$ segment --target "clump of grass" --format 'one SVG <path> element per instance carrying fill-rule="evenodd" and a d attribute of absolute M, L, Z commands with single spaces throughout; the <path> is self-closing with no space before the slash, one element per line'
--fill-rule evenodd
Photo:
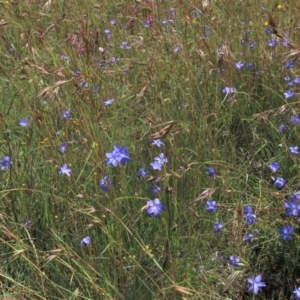
<path fill-rule="evenodd" d="M 289 5 L 274 3 L 233 3 L 229 10 L 227 1 L 204 1 L 200 4 L 189 1 L 168 1 L 143 0 L 130 3 L 62 2 L 45 1 L 17 3 L 8 1 L 1 3 L 1 76 L 0 152 L 1 176 L 0 230 L 1 252 L 1 299 L 254 299 L 290 299 L 299 284 L 298 267 L 299 208 L 298 127 L 299 119 L 298 26 L 295 22 L 298 4 Z M 279 231 L 284 224 L 291 234 Z M 273 162 L 278 162 L 279 170 L 269 166 Z"/>

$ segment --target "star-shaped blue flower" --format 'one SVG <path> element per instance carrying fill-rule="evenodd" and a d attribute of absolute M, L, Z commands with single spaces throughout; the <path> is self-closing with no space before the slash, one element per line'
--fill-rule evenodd
<path fill-rule="evenodd" d="M 29 124 L 29 120 L 27 119 L 22 119 L 19 121 L 19 125 L 22 127 L 27 127 Z"/>
<path fill-rule="evenodd" d="M 59 175 L 60 174 L 64 174 L 68 177 L 72 176 L 71 175 L 71 169 L 69 169 L 66 163 L 64 164 L 60 167 Z"/>
<path fill-rule="evenodd" d="M 293 233 L 294 229 L 294 227 L 292 226 L 283 225 L 279 231 L 279 233 L 281 237 L 281 239 L 286 240 L 291 240 L 291 234 Z"/>
<path fill-rule="evenodd" d="M 274 171 L 274 173 L 277 172 L 279 170 L 280 166 L 278 162 L 272 162 L 274 163 L 270 163 L 269 166 L 273 173 Z"/>
<path fill-rule="evenodd" d="M 91 239 L 88 235 L 87 237 L 83 238 L 80 243 L 80 246 L 83 247 L 90 244 L 91 243 Z"/>
<path fill-rule="evenodd" d="M 165 206 L 162 204 L 161 204 L 159 199 L 157 197 L 156 199 L 147 201 L 147 207 L 148 205 L 147 212 L 148 214 L 152 214 L 154 217 L 158 217 L 161 212 L 161 211 L 165 210 Z"/>
<path fill-rule="evenodd" d="M 260 280 L 262 280 L 262 276 L 260 275 L 258 275 L 254 278 L 249 278 L 247 279 L 249 284 L 248 291 L 252 291 L 256 294 L 258 294 L 258 293 L 260 289 L 260 288 L 265 287 L 266 287 L 266 285 L 265 283 Z"/>
<path fill-rule="evenodd" d="M 6 156 L 4 157 L 0 160 L 1 170 L 4 170 L 9 169 L 10 165 L 12 164 L 11 159 L 11 157 L 10 156 Z"/>
<path fill-rule="evenodd" d="M 216 201 L 214 200 L 208 200 L 206 206 L 206 210 L 211 213 L 215 213 L 218 207 Z"/>

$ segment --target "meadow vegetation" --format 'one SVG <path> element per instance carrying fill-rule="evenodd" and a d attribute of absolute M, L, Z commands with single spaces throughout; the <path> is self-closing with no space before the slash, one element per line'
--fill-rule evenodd
<path fill-rule="evenodd" d="M 100 1 L 93 0 L 67 1 L 13 1 L 0 1 L 0 223 L 0 299 L 12 300 L 35 299 L 68 299 L 103 300 L 123 299 L 184 300 L 300 299 L 300 239 L 299 125 L 299 57 L 300 44 L 299 1 L 283 1 L 172 0 Z"/>

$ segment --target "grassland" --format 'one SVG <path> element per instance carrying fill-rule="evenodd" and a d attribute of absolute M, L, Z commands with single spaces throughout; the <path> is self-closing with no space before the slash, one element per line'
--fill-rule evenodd
<path fill-rule="evenodd" d="M 142 300 L 182 300 L 300 299 L 293 291 L 300 286 L 299 175 L 299 74 L 300 25 L 298 21 L 299 1 L 202 1 L 183 0 L 95 1 L 91 0 L 49 1 L 0 1 L 0 192 L 0 299 L 19 300 L 27 299 Z M 260 274 L 266 286 L 253 293 L 247 280 Z"/>

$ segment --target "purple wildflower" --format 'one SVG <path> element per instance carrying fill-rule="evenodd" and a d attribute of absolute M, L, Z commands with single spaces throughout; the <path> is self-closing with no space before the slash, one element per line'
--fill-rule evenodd
<path fill-rule="evenodd" d="M 275 173 L 279 170 L 280 166 L 278 162 L 272 162 L 274 163 L 270 163 L 269 166 L 269 167 L 272 171 L 273 172 Z"/>
<path fill-rule="evenodd" d="M 281 237 L 281 239 L 286 240 L 291 240 L 291 234 L 292 234 L 294 230 L 294 226 L 291 226 L 283 225 L 279 231 L 279 233 Z"/>
<path fill-rule="evenodd" d="M 22 119 L 19 121 L 19 125 L 22 127 L 27 127 L 29 124 L 29 120 L 27 119 Z"/>
<path fill-rule="evenodd" d="M 296 155 L 300 154 L 299 149 L 299 147 L 297 146 L 292 146 L 290 147 L 289 148 L 290 152 L 292 155 Z"/>
<path fill-rule="evenodd" d="M 59 147 L 59 152 L 63 153 L 67 150 L 68 146 L 67 142 L 62 143 Z"/>
<path fill-rule="evenodd" d="M 213 226 L 215 232 L 217 233 L 221 231 L 221 229 L 225 226 L 222 224 L 218 221 L 216 221 Z"/>
<path fill-rule="evenodd" d="M 239 61 L 236 63 L 235 64 L 236 69 L 240 69 L 239 70 L 243 67 L 244 67 L 244 63 L 241 61 Z"/>
<path fill-rule="evenodd" d="M 276 40 L 272 39 L 268 41 L 268 46 L 271 47 L 277 46 L 276 45 Z"/>
<path fill-rule="evenodd" d="M 112 184 L 111 180 L 109 179 L 109 175 L 105 175 L 100 181 L 98 185 L 99 188 L 105 192 L 106 192 L 110 189 L 109 188 Z"/>
<path fill-rule="evenodd" d="M 159 148 L 165 144 L 160 140 L 162 139 L 155 139 L 154 141 L 153 139 L 152 145 L 159 147 Z"/>
<path fill-rule="evenodd" d="M 70 112 L 67 110 L 63 110 L 63 118 L 66 120 L 71 118 L 72 117 Z"/>
<path fill-rule="evenodd" d="M 293 97 L 295 93 L 291 90 L 288 90 L 283 93 L 285 98 L 287 98 L 285 99 L 289 98 Z"/>
<path fill-rule="evenodd" d="M 4 170 L 9 169 L 10 165 L 12 164 L 11 159 L 11 157 L 10 156 L 6 156 L 4 157 L 0 160 L 1 170 Z"/>
<path fill-rule="evenodd" d="M 105 101 L 104 102 L 104 106 L 112 105 L 115 100 L 116 99 L 110 98 L 112 99 L 109 99 Z"/>
<path fill-rule="evenodd" d="M 285 185 L 286 182 L 285 179 L 281 178 L 283 177 L 279 177 L 277 178 L 276 178 L 274 182 L 274 186 L 278 189 L 282 189 Z"/>
<path fill-rule="evenodd" d="M 59 174 L 64 174 L 68 177 L 72 176 L 71 175 L 71 169 L 69 169 L 66 163 L 64 164 L 60 167 Z"/>
<path fill-rule="evenodd" d="M 290 122 L 295 125 L 299 123 L 300 123 L 300 119 L 299 116 L 296 116 L 294 115 L 290 117 Z"/>
<path fill-rule="evenodd" d="M 147 214 L 152 214 L 154 217 L 158 217 L 161 212 L 161 211 L 165 210 L 165 206 L 162 204 L 161 204 L 159 199 L 157 197 L 156 199 L 147 201 Z"/>
<path fill-rule="evenodd" d="M 253 294 L 258 294 L 258 293 L 260 289 L 260 288 L 265 287 L 266 287 L 266 285 L 265 283 L 260 280 L 262 280 L 262 276 L 260 275 L 258 275 L 254 278 L 249 278 L 247 279 L 249 284 L 248 291 L 252 291 L 255 293 Z"/>
<path fill-rule="evenodd" d="M 150 171 L 146 170 L 148 169 L 140 168 L 138 172 L 137 176 L 141 178 L 141 177 L 145 177 L 148 173 Z"/>
<path fill-rule="evenodd" d="M 214 200 L 208 200 L 206 206 L 206 210 L 211 213 L 215 213 L 216 212 L 218 207 L 216 201 Z"/>
<path fill-rule="evenodd" d="M 88 237 L 83 238 L 80 243 L 80 246 L 83 247 L 90 244 L 91 242 L 91 238 L 87 236 Z"/>

